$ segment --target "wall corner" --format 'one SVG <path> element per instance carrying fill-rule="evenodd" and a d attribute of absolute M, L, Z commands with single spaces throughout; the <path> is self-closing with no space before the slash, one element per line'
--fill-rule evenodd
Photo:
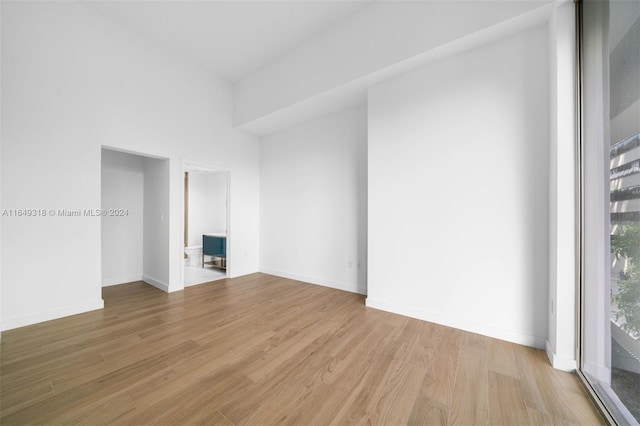
<path fill-rule="evenodd" d="M 577 361 L 574 359 L 558 355 L 552 347 L 551 343 L 547 339 L 545 346 L 545 351 L 548 358 L 553 368 L 564 371 L 569 372 L 574 372 L 577 368 Z"/>

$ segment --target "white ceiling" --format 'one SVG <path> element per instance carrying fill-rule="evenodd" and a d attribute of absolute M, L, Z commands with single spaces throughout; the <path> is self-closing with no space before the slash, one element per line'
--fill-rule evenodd
<path fill-rule="evenodd" d="M 253 73 L 275 58 L 298 46 L 365 7 L 372 0 L 163 0 L 135 0 L 121 1 L 98 0 L 85 3 L 95 10 L 180 56 L 202 66 L 228 81 L 235 82 Z"/>

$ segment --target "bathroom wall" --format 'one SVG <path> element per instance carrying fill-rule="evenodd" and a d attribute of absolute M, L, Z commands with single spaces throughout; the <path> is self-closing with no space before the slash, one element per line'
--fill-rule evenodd
<path fill-rule="evenodd" d="M 101 217 L 101 232 L 102 286 L 106 286 L 140 280 L 142 276 L 143 254 L 143 227 L 144 157 L 110 150 L 102 149 L 101 196 L 101 209 L 106 210 L 108 215 Z M 110 209 L 122 209 L 127 214 L 117 216 L 108 214 Z"/>
<path fill-rule="evenodd" d="M 189 208 L 188 241 L 189 246 L 202 245 L 202 234 L 207 233 L 226 233 L 227 223 L 227 172 L 207 173 L 189 172 Z"/>

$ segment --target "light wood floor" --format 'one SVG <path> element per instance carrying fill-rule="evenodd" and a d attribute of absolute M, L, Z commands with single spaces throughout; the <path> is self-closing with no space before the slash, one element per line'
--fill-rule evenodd
<path fill-rule="evenodd" d="M 363 296 L 261 274 L 193 286 L 181 292 L 166 294 L 141 282 L 104 288 L 105 309 L 6 332 L 0 346 L 1 424 L 182 424 L 371 424 L 388 425 L 419 424 L 513 424 L 603 424 L 601 419 L 574 375 L 553 370 L 542 351 L 364 307 Z"/>

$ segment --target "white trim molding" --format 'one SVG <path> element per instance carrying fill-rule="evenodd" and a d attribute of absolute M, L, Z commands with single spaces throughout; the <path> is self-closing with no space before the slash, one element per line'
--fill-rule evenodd
<path fill-rule="evenodd" d="M 318 285 L 359 294 L 366 295 L 366 289 L 356 284 L 335 281 L 314 277 L 265 268 L 259 268 L 261 273 L 272 275 L 295 280 L 311 284 Z"/>
<path fill-rule="evenodd" d="M 143 280 L 143 275 L 130 275 L 128 276 L 123 276 L 105 279 L 103 279 L 102 283 L 102 287 L 106 287 L 116 285 L 124 284 Z"/>
<path fill-rule="evenodd" d="M 163 291 L 168 293 L 169 291 L 169 285 L 161 281 L 149 276 L 145 275 L 142 276 L 142 281 Z"/>
<path fill-rule="evenodd" d="M 471 332 L 506 341 L 540 349 L 545 348 L 545 339 L 538 336 L 529 335 L 510 330 L 502 329 L 474 322 L 468 320 L 420 310 L 413 308 L 383 301 L 373 299 L 369 297 L 366 300 L 366 306 L 377 309 L 402 315 L 422 320 Z"/>
<path fill-rule="evenodd" d="M 74 315 L 96 310 L 104 308 L 104 302 L 102 299 L 98 299 L 80 304 L 41 312 L 25 316 L 6 319 L 3 319 L 1 326 L 1 330 L 4 331 L 17 328 Z"/>
<path fill-rule="evenodd" d="M 545 344 L 545 351 L 550 362 L 554 369 L 558 369 L 563 371 L 572 372 L 577 369 L 577 363 L 576 359 L 573 359 L 556 354 L 552 347 L 550 342 L 547 340 Z"/>

